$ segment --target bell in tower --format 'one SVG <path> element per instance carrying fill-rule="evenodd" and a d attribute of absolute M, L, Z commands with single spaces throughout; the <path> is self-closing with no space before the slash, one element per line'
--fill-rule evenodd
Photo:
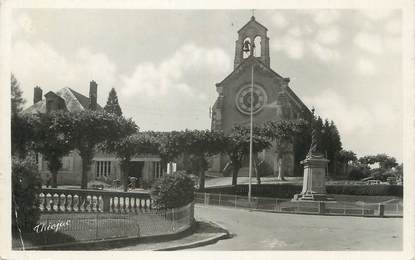
<path fill-rule="evenodd" d="M 270 66 L 269 47 L 269 39 L 267 35 L 267 28 L 256 21 L 254 16 L 252 16 L 249 22 L 241 28 L 238 32 L 238 39 L 235 45 L 235 52 L 234 69 L 241 64 L 243 60 L 249 58 L 247 57 L 253 56 L 259 59 L 268 67 Z"/>

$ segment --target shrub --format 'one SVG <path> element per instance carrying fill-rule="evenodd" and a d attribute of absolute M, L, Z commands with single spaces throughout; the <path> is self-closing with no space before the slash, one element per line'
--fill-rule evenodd
<path fill-rule="evenodd" d="M 19 228 L 25 231 L 31 230 L 37 223 L 40 217 L 39 200 L 39 196 L 41 189 L 41 179 L 35 163 L 29 159 L 20 160 L 16 158 L 12 158 L 12 225 L 15 230 L 17 224 Z M 15 214 L 17 210 L 17 220 Z"/>
<path fill-rule="evenodd" d="M 161 178 L 154 183 L 150 191 L 151 197 L 154 201 L 154 205 L 159 208 L 177 208 L 186 205 L 194 200 L 194 183 L 189 176 L 182 172 L 177 172 L 175 173 L 166 175 Z"/>
<path fill-rule="evenodd" d="M 345 184 L 341 185 L 326 185 L 327 194 L 357 195 L 376 196 L 392 196 L 403 197 L 403 186 L 393 185 L 358 185 Z M 252 185 L 252 196 L 265 197 L 280 198 L 284 199 L 289 198 L 293 198 L 294 194 L 297 194 L 301 192 L 302 188 L 301 184 L 280 183 L 276 184 L 263 184 L 259 185 L 255 184 Z M 248 192 L 248 185 L 242 184 L 236 187 L 230 186 L 224 186 L 208 187 L 203 190 L 203 192 L 211 193 L 234 194 L 243 196 L 247 196 Z"/>

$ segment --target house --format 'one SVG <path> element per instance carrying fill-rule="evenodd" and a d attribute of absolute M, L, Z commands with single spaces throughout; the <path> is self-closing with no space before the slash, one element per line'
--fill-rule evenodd
<path fill-rule="evenodd" d="M 50 91 L 45 94 L 43 99 L 43 92 L 41 88 L 37 86 L 34 89 L 34 94 L 33 105 L 24 110 L 23 113 L 28 114 L 47 113 L 52 111 L 61 110 L 72 112 L 78 112 L 88 109 L 102 111 L 103 109 L 97 102 L 97 83 L 91 80 L 89 95 L 88 97 L 68 87 L 63 88 L 55 92 Z M 100 152 L 96 152 L 93 159 L 93 163 L 88 174 L 88 179 L 90 182 L 101 181 L 112 185 L 116 180 L 121 180 L 121 172 L 119 159 L 113 155 Z M 146 155 L 135 156 L 131 161 L 129 176 L 137 177 L 139 181 L 139 185 L 145 185 L 162 176 L 163 174 L 160 157 L 157 155 Z M 76 151 L 73 151 L 62 159 L 63 168 L 58 172 L 57 180 L 59 185 L 70 185 L 79 186 L 81 182 L 82 162 L 81 158 Z M 47 168 L 47 161 L 43 160 L 41 153 L 37 157 L 38 168 L 40 172 L 44 184 L 49 177 L 49 172 Z"/>

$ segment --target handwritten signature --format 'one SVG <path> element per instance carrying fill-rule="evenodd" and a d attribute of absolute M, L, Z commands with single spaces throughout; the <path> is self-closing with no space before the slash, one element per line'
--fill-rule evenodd
<path fill-rule="evenodd" d="M 69 226 L 70 222 L 70 220 L 62 221 L 64 220 L 59 220 L 58 222 L 54 223 L 40 223 L 33 228 L 33 230 L 37 233 L 39 233 L 47 231 L 52 230 L 56 232 L 60 229 L 64 227 Z"/>

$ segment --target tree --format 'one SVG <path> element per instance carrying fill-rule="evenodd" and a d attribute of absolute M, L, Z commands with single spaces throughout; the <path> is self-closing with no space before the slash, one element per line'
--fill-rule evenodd
<path fill-rule="evenodd" d="M 359 158 L 359 162 L 363 163 L 364 164 L 371 165 L 377 163 L 379 163 L 379 167 L 382 169 L 386 170 L 397 166 L 398 164 L 395 158 L 387 155 L 385 154 L 378 154 L 376 155 L 370 155 Z"/>
<path fill-rule="evenodd" d="M 62 158 L 70 153 L 73 149 L 73 144 L 70 139 L 71 138 L 72 126 L 70 112 L 62 111 L 55 112 L 44 114 L 39 114 L 35 123 L 35 139 L 34 150 L 42 154 L 44 159 L 48 162 L 47 166 L 52 175 L 52 187 L 57 189 L 57 178 L 58 172 L 62 167 Z"/>
<path fill-rule="evenodd" d="M 237 179 L 239 170 L 242 166 L 242 162 L 245 157 L 249 155 L 250 151 L 250 129 L 242 126 L 236 126 L 232 129 L 230 134 L 224 137 L 223 152 L 227 154 L 231 162 L 232 166 L 232 185 L 235 186 L 237 185 Z M 252 140 L 253 147 L 252 151 L 254 155 L 255 154 L 271 146 L 269 137 L 265 135 L 262 129 L 258 127 L 253 127 Z"/>
<path fill-rule="evenodd" d="M 278 165 L 278 180 L 284 180 L 284 174 L 282 170 L 282 161 L 284 156 L 292 151 L 289 146 L 294 145 L 294 140 L 298 137 L 302 135 L 307 132 L 309 125 L 307 121 L 300 119 L 298 120 L 291 120 L 271 121 L 265 122 L 263 127 L 264 135 L 267 136 L 276 143 L 276 149 Z"/>
<path fill-rule="evenodd" d="M 82 161 L 82 173 L 81 188 L 86 190 L 88 182 L 88 172 L 92 163 L 92 159 L 97 147 L 97 145 L 105 141 L 108 142 L 114 141 L 137 132 L 138 128 L 136 124 L 130 119 L 126 119 L 117 115 L 103 112 L 87 110 L 73 113 L 70 113 L 71 117 L 71 141 L 74 148 L 78 150 L 80 156 Z"/>
<path fill-rule="evenodd" d="M 206 157 L 216 154 L 221 153 L 224 141 L 223 136 L 218 132 L 211 131 L 207 130 L 195 130 L 191 131 L 187 130 L 182 132 L 181 133 L 181 142 L 177 142 L 182 144 L 182 153 L 190 154 L 190 161 L 193 167 L 192 167 L 199 177 L 199 188 L 200 190 L 204 189 L 205 183 L 205 172 L 208 168 Z"/>
<path fill-rule="evenodd" d="M 23 93 L 21 89 L 20 90 L 20 85 L 16 78 L 15 78 L 13 74 L 11 74 L 11 111 L 12 115 L 18 113 L 19 113 L 23 110 L 23 106 L 25 102 L 25 101 L 22 96 Z"/>
<path fill-rule="evenodd" d="M 174 131 L 166 133 L 158 138 L 160 141 L 160 154 L 163 161 L 168 162 L 175 160 L 181 155 L 189 159 L 186 166 L 188 170 L 193 171 L 199 176 L 199 189 L 204 189 L 205 181 L 205 171 L 207 170 L 208 164 L 205 157 L 222 152 L 223 140 L 223 135 L 217 132 L 206 130 L 186 130 L 184 131 Z"/>
<path fill-rule="evenodd" d="M 30 150 L 34 143 L 34 126 L 35 118 L 31 115 L 22 115 L 14 112 L 11 116 L 11 149 L 12 155 L 19 157 L 21 159 L 25 158 Z"/>
<path fill-rule="evenodd" d="M 344 167 L 344 174 L 347 175 L 348 173 L 349 162 L 355 162 L 357 159 L 356 155 L 353 151 L 347 150 L 343 150 L 343 149 L 338 152 L 337 157 L 340 162 L 343 163 Z"/>
<path fill-rule="evenodd" d="M 114 114 L 120 116 L 122 115 L 122 111 L 120 106 L 118 100 L 117 94 L 114 88 L 112 88 L 109 93 L 108 99 L 104 109 L 106 112 Z"/>
<path fill-rule="evenodd" d="M 13 231 L 16 231 L 18 227 L 24 231 L 31 231 L 38 221 L 40 216 L 39 200 L 39 196 L 41 189 L 41 181 L 39 172 L 34 161 L 29 157 L 22 160 L 12 156 L 12 180 L 11 178 L 12 186 L 12 225 Z"/>
<path fill-rule="evenodd" d="M 103 150 L 111 153 L 115 153 L 116 157 L 120 158 L 120 165 L 122 173 L 122 182 L 124 191 L 127 191 L 128 185 L 128 181 L 129 165 L 132 158 L 133 157 L 140 154 L 159 154 L 159 144 L 151 133 L 147 132 L 140 133 L 142 132 L 127 136 L 118 140 L 113 141 L 105 142 L 103 146 Z"/>

